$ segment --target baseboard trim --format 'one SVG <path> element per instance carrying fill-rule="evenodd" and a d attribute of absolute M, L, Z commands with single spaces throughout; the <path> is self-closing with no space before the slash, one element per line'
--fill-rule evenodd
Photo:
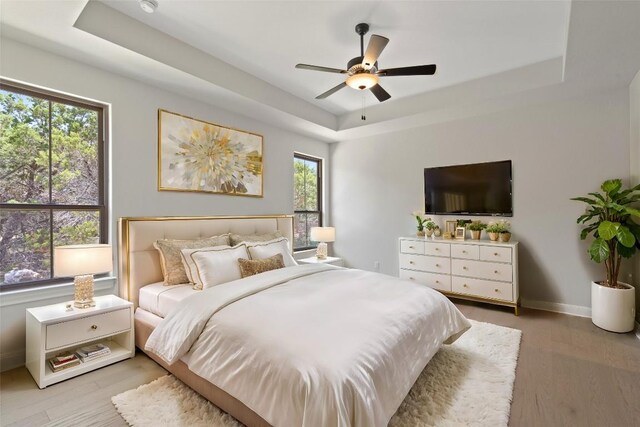
<path fill-rule="evenodd" d="M 582 317 L 591 317 L 591 308 L 589 307 L 559 303 L 522 299 L 521 304 L 524 307 L 547 311 L 565 314 Z"/>
<path fill-rule="evenodd" d="M 24 365 L 25 363 L 25 350 L 16 350 L 18 351 L 8 352 L 0 355 L 0 372 L 4 372 Z"/>

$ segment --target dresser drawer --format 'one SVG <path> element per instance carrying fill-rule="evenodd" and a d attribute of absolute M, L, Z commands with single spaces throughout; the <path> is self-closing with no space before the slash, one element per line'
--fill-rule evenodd
<path fill-rule="evenodd" d="M 50 349 L 68 346 L 120 332 L 128 331 L 131 327 L 131 315 L 130 308 L 125 308 L 101 314 L 49 325 L 46 328 L 46 350 Z"/>
<path fill-rule="evenodd" d="M 502 247 L 480 246 L 480 259 L 486 261 L 490 261 L 510 263 L 512 262 L 512 252 L 511 248 L 506 247 Z"/>
<path fill-rule="evenodd" d="M 417 283 L 428 286 L 435 289 L 443 291 L 451 291 L 451 276 L 445 274 L 429 273 L 400 269 L 400 278 L 416 282 Z"/>
<path fill-rule="evenodd" d="M 514 301 L 513 294 L 513 287 L 512 283 L 502 282 L 497 282 L 485 280 L 460 277 L 453 276 L 451 285 L 452 291 L 457 293 L 471 295 L 488 298 L 499 299 L 505 301 Z"/>
<path fill-rule="evenodd" d="M 450 268 L 451 262 L 449 258 L 432 257 L 421 255 L 401 254 L 400 259 L 400 268 L 403 269 L 415 270 L 429 272 L 446 274 L 450 274 L 451 270 Z"/>
<path fill-rule="evenodd" d="M 466 259 L 477 260 L 479 259 L 479 246 L 474 245 L 451 244 L 451 257 L 454 258 Z"/>
<path fill-rule="evenodd" d="M 401 253 L 418 254 L 424 254 L 424 242 L 422 241 L 402 240 L 400 246 L 401 244 Z"/>
<path fill-rule="evenodd" d="M 446 243 L 439 243 L 425 242 L 424 251 L 425 255 L 435 256 L 448 257 L 450 256 L 450 244 Z"/>
<path fill-rule="evenodd" d="M 512 268 L 511 264 L 504 264 L 500 263 L 466 260 L 453 259 L 452 261 L 451 270 L 453 275 L 470 277 L 474 278 L 494 280 L 509 282 L 513 281 L 512 274 Z"/>

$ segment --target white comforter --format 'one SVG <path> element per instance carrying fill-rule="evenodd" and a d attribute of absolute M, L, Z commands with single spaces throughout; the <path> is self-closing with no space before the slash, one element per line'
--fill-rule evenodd
<path fill-rule="evenodd" d="M 453 342 L 471 325 L 447 298 L 430 288 L 381 274 L 324 265 L 304 265 L 272 271 L 207 289 L 186 299 L 157 326 L 145 346 L 170 364 L 182 359 L 192 371 L 234 396 L 274 426 L 386 426 L 422 370 L 444 342 Z"/>

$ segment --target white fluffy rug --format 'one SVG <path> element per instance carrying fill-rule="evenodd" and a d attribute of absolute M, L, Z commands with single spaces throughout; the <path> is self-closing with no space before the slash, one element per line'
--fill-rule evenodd
<path fill-rule="evenodd" d="M 388 425 L 395 427 L 414 426 L 507 426 L 521 336 L 521 331 L 491 324 L 472 321 L 473 327 L 452 345 L 445 345 L 429 363 Z M 147 384 L 112 397 L 112 401 L 119 412 L 129 425 L 136 427 L 151 426 L 216 426 L 222 427 L 241 426 L 237 421 L 214 406 L 171 375 L 167 375 Z"/>

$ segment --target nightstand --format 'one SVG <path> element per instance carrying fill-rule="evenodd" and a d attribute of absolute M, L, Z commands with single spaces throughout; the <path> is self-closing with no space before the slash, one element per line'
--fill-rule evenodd
<path fill-rule="evenodd" d="M 324 259 L 318 259 L 316 256 L 297 260 L 298 263 L 305 264 L 330 264 L 338 266 L 343 267 L 344 265 L 342 258 L 336 257 L 328 257 Z"/>
<path fill-rule="evenodd" d="M 122 360 L 133 357 L 135 353 L 133 321 L 133 304 L 114 295 L 94 297 L 95 307 L 83 309 L 75 308 L 68 311 L 65 303 L 27 309 L 26 316 L 26 366 L 41 389 L 56 383 Z M 54 373 L 49 365 L 48 359 L 64 351 L 73 351 L 81 347 L 104 342 L 111 350 L 109 354 Z"/>

